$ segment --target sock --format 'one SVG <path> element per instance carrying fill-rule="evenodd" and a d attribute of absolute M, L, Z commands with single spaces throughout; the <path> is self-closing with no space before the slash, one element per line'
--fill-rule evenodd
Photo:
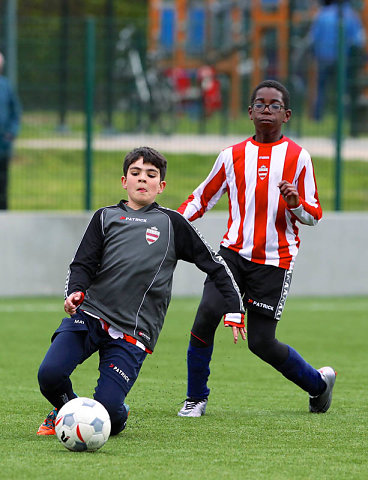
<path fill-rule="evenodd" d="M 40 386 L 40 390 L 44 397 L 56 408 L 60 410 L 64 404 L 65 404 L 70 400 L 76 397 L 75 393 L 69 388 L 69 382 L 65 382 L 67 383 L 63 386 L 66 388 L 60 388 L 57 390 L 45 390 Z"/>
<path fill-rule="evenodd" d="M 275 368 L 284 376 L 291 381 L 307 392 L 312 396 L 318 396 L 325 390 L 326 384 L 323 380 L 319 372 L 305 361 L 292 347 L 288 346 L 289 351 L 289 355 L 286 361 L 278 367 Z"/>
<path fill-rule="evenodd" d="M 187 393 L 188 398 L 202 399 L 208 397 L 210 390 L 207 386 L 207 382 L 210 372 L 209 366 L 211 359 L 213 349 L 213 345 L 204 348 L 196 347 L 190 344 L 187 351 L 188 384 Z"/>

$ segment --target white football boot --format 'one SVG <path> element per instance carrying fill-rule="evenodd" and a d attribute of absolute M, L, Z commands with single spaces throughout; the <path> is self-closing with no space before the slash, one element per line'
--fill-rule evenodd
<path fill-rule="evenodd" d="M 324 392 L 319 395 L 314 397 L 310 395 L 309 404 L 309 411 L 313 413 L 325 413 L 330 407 L 332 400 L 332 392 L 335 382 L 337 373 L 335 371 L 332 367 L 326 366 L 328 367 L 323 367 L 318 370 L 322 378 L 326 384 L 326 388 Z"/>
<path fill-rule="evenodd" d="M 208 400 L 207 398 L 198 400 L 195 400 L 189 398 L 185 400 L 184 405 L 180 411 L 178 412 L 178 416 L 185 417 L 199 417 L 205 414 L 206 407 Z"/>

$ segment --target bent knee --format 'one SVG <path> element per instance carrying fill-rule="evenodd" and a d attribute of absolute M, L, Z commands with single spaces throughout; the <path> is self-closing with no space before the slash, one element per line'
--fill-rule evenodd
<path fill-rule="evenodd" d="M 58 386 L 65 379 L 65 375 L 63 375 L 60 369 L 54 368 L 53 366 L 46 363 L 42 363 L 38 371 L 38 381 L 40 386 L 44 389 L 49 389 Z"/>
<path fill-rule="evenodd" d="M 259 356 L 259 352 L 263 351 L 262 350 L 263 342 L 261 341 L 252 339 L 248 337 L 248 347 L 251 352 L 256 355 Z"/>
<path fill-rule="evenodd" d="M 223 315 L 223 307 L 216 308 L 216 305 L 207 301 L 202 301 L 198 309 L 197 314 L 192 329 L 191 343 L 195 346 L 208 346 L 213 344 L 215 332 L 220 322 Z"/>
<path fill-rule="evenodd" d="M 282 363 L 286 360 L 288 353 L 288 349 L 287 345 L 282 344 L 275 339 L 271 340 L 258 339 L 256 340 L 252 339 L 248 339 L 248 346 L 251 351 L 261 359 L 266 362 L 274 366 L 278 365 Z"/>
<path fill-rule="evenodd" d="M 225 312 L 224 311 L 224 303 L 221 296 L 219 299 L 213 298 L 203 298 L 198 308 L 197 317 L 209 319 L 217 318 L 221 318 Z"/>
<path fill-rule="evenodd" d="M 263 359 L 267 357 L 274 349 L 277 342 L 275 341 L 266 340 L 260 337 L 254 338 L 252 338 L 248 337 L 248 347 L 250 351 L 259 357 Z"/>

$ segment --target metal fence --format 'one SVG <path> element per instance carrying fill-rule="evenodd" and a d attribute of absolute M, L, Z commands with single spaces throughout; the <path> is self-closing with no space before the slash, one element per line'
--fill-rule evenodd
<path fill-rule="evenodd" d="M 249 97 L 257 79 L 276 78 L 287 84 L 292 96 L 293 117 L 284 132 L 309 149 L 314 159 L 321 200 L 325 209 L 362 210 L 368 207 L 368 138 L 368 99 L 366 93 L 365 52 L 360 50 L 349 65 L 345 88 L 338 80 L 338 61 L 327 86 L 324 118 L 316 120 L 313 115 L 317 84 L 317 66 L 308 40 L 311 23 L 311 17 L 299 22 L 292 32 L 292 47 L 288 59 L 288 76 L 284 78 L 279 68 L 280 60 L 276 33 L 269 28 L 262 38 L 263 47 L 256 67 L 250 45 L 243 42 L 228 46 L 215 57 L 195 49 L 195 44 L 188 45 L 188 54 L 195 59 L 181 64 L 173 51 L 153 47 L 148 24 L 121 18 L 63 18 L 17 18 L 17 88 L 23 109 L 22 126 L 11 167 L 10 208 L 16 210 L 56 209 L 61 210 L 90 209 L 118 201 L 121 195 L 120 180 L 123 155 L 133 147 L 146 143 L 159 149 L 169 157 L 169 170 L 182 177 L 192 155 L 204 154 L 209 169 L 217 151 L 253 133 L 247 112 Z M 203 179 L 192 172 L 185 195 Z M 176 208 L 178 199 L 168 197 L 169 206 Z M 9 39 L 3 35 L 0 40 L 3 47 Z M 235 67 L 237 74 L 236 78 L 231 73 Z"/>

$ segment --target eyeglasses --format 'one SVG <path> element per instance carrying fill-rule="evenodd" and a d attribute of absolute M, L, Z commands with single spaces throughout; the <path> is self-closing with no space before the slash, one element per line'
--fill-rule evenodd
<path fill-rule="evenodd" d="M 267 107 L 270 112 L 273 113 L 277 113 L 281 111 L 281 109 L 286 109 L 285 106 L 281 105 L 277 103 L 268 104 L 260 103 L 254 103 L 252 106 L 253 111 L 259 113 L 265 112 L 264 111 L 266 107 Z"/>

